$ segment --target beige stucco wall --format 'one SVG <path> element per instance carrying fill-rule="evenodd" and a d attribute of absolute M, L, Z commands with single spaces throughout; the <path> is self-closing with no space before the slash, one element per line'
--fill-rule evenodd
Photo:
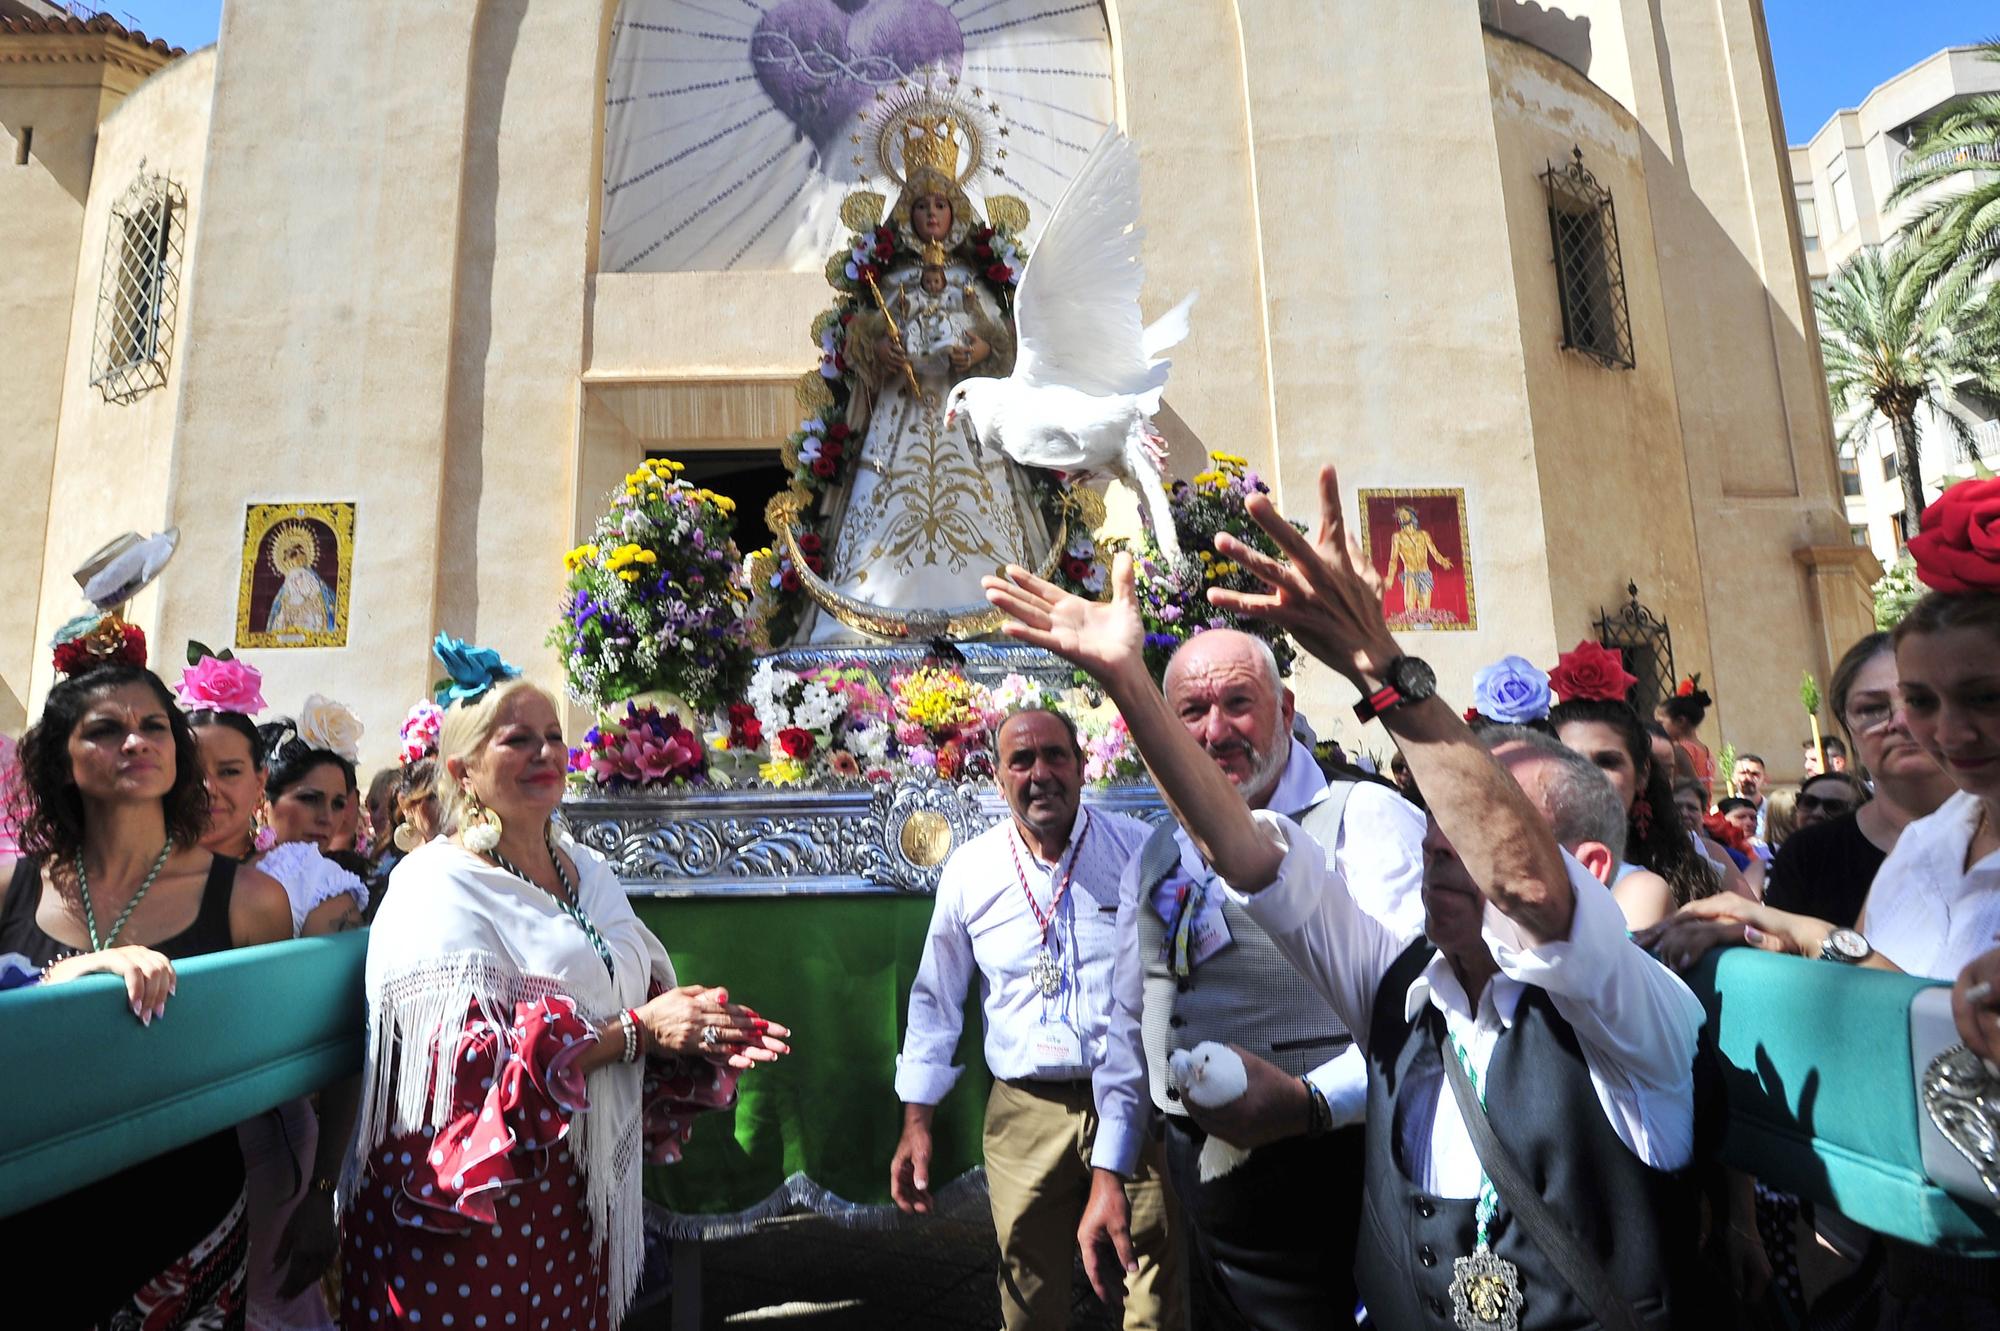
<path fill-rule="evenodd" d="M 380 761 L 394 749 L 394 723 L 432 677 L 427 644 L 436 623 L 450 387 L 455 371 L 461 206 L 474 2 L 381 8 L 360 24 L 338 7 L 226 5 L 222 19 L 206 186 L 188 310 L 201 335 L 187 345 L 168 502 L 185 535 L 160 636 L 174 645 L 191 636 L 218 643 L 234 636 L 244 504 L 254 501 L 354 499 L 358 503 L 350 626 L 346 648 L 252 652 L 274 709 L 293 709 L 309 691 L 329 692 L 357 705 L 369 730 L 363 755 Z M 507 448 L 565 447 L 510 430 L 502 417 L 491 432 Z M 481 504 L 483 486 L 456 478 L 451 504 Z"/>
<path fill-rule="evenodd" d="M 1321 464 L 1339 462 L 1349 491 L 1368 486 L 1466 486 L 1480 629 L 1411 636 L 1458 698 L 1478 667 L 1509 651 L 1551 662 L 1632 579 L 1673 623 L 1682 664 L 1714 682 L 1730 738 L 1781 752 L 1779 705 L 1802 666 L 1822 668 L 1831 617 L 1812 599 L 1855 579 L 1793 562 L 1791 551 L 1842 533 L 1788 232 L 1789 202 L 1749 0 L 1673 19 L 1674 61 L 1659 52 L 1652 5 L 1592 0 L 1590 56 L 1577 69 L 1491 31 L 1459 0 L 1408 0 L 1389 24 L 1374 10 L 1218 0 L 1118 0 L 1109 6 L 1123 117 L 1140 145 L 1147 206 L 1148 313 L 1199 287 L 1194 333 L 1177 352 L 1170 402 L 1195 437 L 1249 456 L 1292 512 L 1311 515 Z M 278 708 L 315 689 L 343 694 L 370 726 L 364 758 L 387 760 L 397 720 L 435 674 L 427 643 L 438 627 L 494 645 L 548 684 L 560 679 L 545 638 L 561 586 L 560 556 L 640 450 L 773 443 L 790 426 L 786 382 L 814 364 L 805 325 L 828 297 L 816 274 L 594 274 L 606 0 L 592 25 L 549 6 L 452 0 L 419 17 L 392 10 L 361 26 L 332 11 L 228 7 L 182 324 L 171 462 L 147 453 L 155 516 L 185 529 L 160 639 L 226 641 L 234 628 L 244 503 L 352 498 L 360 504 L 348 647 L 255 653 Z M 1574 142 L 1617 197 L 1639 368 L 1613 373 L 1562 351 L 1538 172 Z M 1312 671 L 1300 680 L 1308 714 L 1338 732 L 1349 690 Z M 64 512 L 104 478 L 80 446 Z M 1758 623 L 1711 650 L 1708 622 Z"/>
<path fill-rule="evenodd" d="M 105 116 L 96 137 L 91 191 L 68 281 L 75 296 L 67 311 L 62 410 L 47 498 L 50 513 L 38 586 L 39 630 L 32 641 L 42 645 L 63 621 L 86 608 L 71 571 L 105 541 L 126 530 L 150 533 L 177 522 L 186 528 L 216 521 L 205 513 L 191 518 L 175 513 L 167 499 L 174 426 L 195 318 L 190 302 L 202 229 L 205 153 L 216 52 L 211 48 L 179 59 L 148 79 Z M 185 192 L 177 309 L 165 384 L 124 403 L 109 402 L 89 384 L 100 286 L 105 278 L 106 242 L 113 206 L 141 173 L 165 175 Z M 163 668 L 181 655 L 181 641 L 161 638 L 157 588 L 138 597 L 129 614 L 153 639 L 153 661 Z M 33 679 L 38 699 L 53 680 L 48 653 L 38 649 L 33 654 Z M 202 635 L 219 642 L 220 630 L 209 627 Z"/>
<path fill-rule="evenodd" d="M 0 238 L 0 328 L 6 332 L 6 353 L 0 356 L 0 473 L 9 480 L 8 520 L 0 525 L 0 732 L 16 733 L 25 725 L 34 663 L 41 654 L 35 632 L 58 427 L 66 391 L 86 392 L 87 373 L 73 382 L 68 374 L 72 306 L 76 301 L 79 253 L 98 144 L 98 124 L 141 80 L 142 74 L 100 58 L 106 39 L 100 36 L 0 35 Z M 28 162 L 16 164 L 21 137 L 32 129 Z M 157 58 L 140 58 L 150 68 Z"/>

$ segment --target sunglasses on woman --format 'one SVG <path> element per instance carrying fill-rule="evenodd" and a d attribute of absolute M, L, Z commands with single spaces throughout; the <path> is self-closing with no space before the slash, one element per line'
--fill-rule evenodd
<path fill-rule="evenodd" d="M 1796 806 L 1800 812 L 1822 813 L 1832 816 L 1840 816 L 1852 811 L 1855 807 L 1855 801 L 1845 797 L 1822 797 L 1809 794 L 1802 794 L 1797 797 Z"/>

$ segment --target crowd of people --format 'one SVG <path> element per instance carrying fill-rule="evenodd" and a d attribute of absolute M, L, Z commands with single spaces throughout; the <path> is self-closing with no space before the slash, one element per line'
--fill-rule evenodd
<path fill-rule="evenodd" d="M 12 986 L 56 985 L 98 972 L 120 976 L 133 1017 L 149 1026 L 172 1012 L 177 963 L 211 952 L 367 927 L 367 1059 L 360 1075 L 0 1220 L 0 1241 L 24 1279 L 8 1298 L 9 1324 L 38 1327 L 309 1328 L 399 1326 L 588 1328 L 617 1326 L 638 1282 L 644 1250 L 642 1168 L 677 1160 L 699 1113 L 731 1105 L 738 1076 L 787 1052 L 789 1031 L 714 986 L 681 982 L 663 944 L 636 917 L 615 871 L 564 833 L 557 815 L 569 762 L 556 700 L 493 653 L 439 637 L 450 681 L 404 724 L 402 764 L 371 781 L 365 808 L 354 763 L 361 724 L 346 707 L 314 695 L 290 718 L 258 725 L 262 677 L 244 662 L 206 656 L 172 688 L 146 667 L 143 637 L 112 613 L 67 638 L 62 676 L 18 746 L 7 814 L 15 845 L 0 902 L 0 948 Z M 69 1279 L 81 1234 L 97 1234 L 89 1279 Z"/>
<path fill-rule="evenodd" d="M 2000 1044 L 2000 545 L 2000 481 L 1948 491 L 1910 546 L 1932 591 L 1893 632 L 1867 635 L 1838 664 L 1829 698 L 1841 735 L 1809 740 L 1815 764 L 1795 791 L 1772 788 L 1763 758 L 1744 753 L 1726 774 L 1697 734 L 1713 701 L 1693 677 L 1643 719 L 1618 654 L 1585 642 L 1545 673 L 1510 657 L 1475 680 L 1475 706 L 1461 718 L 1385 627 L 1380 582 L 1349 535 L 1331 468 L 1315 540 L 1253 497 L 1250 512 L 1282 554 L 1274 559 L 1225 534 L 1215 545 L 1268 586 L 1265 594 L 1211 591 L 1215 606 L 1272 623 L 1351 682 L 1398 746 L 1386 782 L 1347 769 L 1327 777 L 1295 735 L 1294 701 L 1260 638 L 1214 629 L 1185 643 L 1154 686 L 1129 561 L 1121 556 L 1106 601 L 1079 598 L 1016 567 L 985 583 L 1011 634 L 1087 670 L 1123 716 L 1172 815 L 1157 831 L 1082 805 L 1075 731 L 1059 715 L 1016 713 L 996 746 L 1012 820 L 961 846 L 944 867 L 896 1078 L 906 1117 L 889 1184 L 905 1211 L 930 1209 L 930 1122 L 959 1072 L 950 1062 L 975 976 L 991 1087 L 984 1136 L 1007 1327 L 1067 1324 L 1071 1233 L 1094 1291 L 1137 1327 L 1621 1328 L 1683 1326 L 2000 1327 L 2000 1261 L 1954 1256 L 1867 1231 L 1718 1162 L 1717 1057 L 1702 1035 L 1704 1009 L 1681 976 L 1717 947 L 1752 946 L 1831 966 L 1891 969 L 1950 982 L 1965 1043 L 1991 1061 Z"/>
<path fill-rule="evenodd" d="M 1210 593 L 1218 607 L 1275 625 L 1351 683 L 1397 747 L 1387 776 L 1320 763 L 1266 642 L 1227 628 L 1191 637 L 1154 681 L 1124 555 L 1103 600 L 1084 600 L 1015 567 L 985 584 L 1011 635 L 1086 670 L 1122 715 L 1171 815 L 1157 827 L 1083 803 L 1079 732 L 1052 697 L 1026 700 L 999 725 L 994 756 L 1009 817 L 956 848 L 942 870 L 894 1080 L 903 1115 L 888 1191 L 906 1212 L 933 1210 L 932 1117 L 954 1086 L 965 1005 L 976 983 L 989 1088 L 982 1141 L 1008 1328 L 1066 1325 L 1075 1263 L 1128 1327 L 1588 1327 L 2000 1326 L 2000 1261 L 1955 1257 L 1875 1234 L 1721 1164 L 1703 1007 L 1681 976 L 1720 946 L 1947 980 L 1967 1047 L 2000 1062 L 2000 516 L 2000 481 L 1966 482 L 1934 505 L 1911 547 L 1931 591 L 1895 629 L 1854 643 L 1830 678 L 1835 734 L 1810 740 L 1816 771 L 1784 790 L 1754 753 L 1724 771 L 1698 736 L 1712 702 L 1696 677 L 1642 718 L 1619 655 L 1586 642 L 1543 672 L 1514 657 L 1480 675 L 1468 713 L 1447 705 L 1428 666 L 1396 645 L 1329 468 L 1312 537 L 1255 497 L 1249 511 L 1280 554 L 1216 539 L 1267 591 Z M 716 986 L 684 982 L 605 861 L 567 836 L 558 815 L 569 757 L 556 700 L 492 652 L 439 636 L 449 679 L 404 724 L 402 762 L 360 786 L 353 713 L 317 695 L 262 726 L 261 677 L 245 662 L 205 656 L 172 687 L 145 666 L 143 638 L 113 614 L 66 637 L 60 678 L 15 754 L 0 934 L 9 983 L 52 985 L 110 972 L 142 1024 L 172 1013 L 177 963 L 206 953 L 367 927 L 366 1060 L 359 1075 L 0 1221 L 0 1243 L 23 1273 L 68 1270 L 78 1235 L 97 1234 L 89 1281 L 27 1279 L 9 1294 L 9 1315 L 32 1327 L 615 1327 L 641 1278 L 643 1167 L 677 1160 L 698 1115 L 733 1104 L 738 1078 L 788 1053 L 789 1030 Z"/>

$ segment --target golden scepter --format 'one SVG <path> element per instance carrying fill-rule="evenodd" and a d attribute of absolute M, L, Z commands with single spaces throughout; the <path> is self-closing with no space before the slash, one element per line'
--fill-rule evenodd
<path fill-rule="evenodd" d="M 922 390 L 909 359 L 907 348 L 904 344 L 900 330 L 877 283 L 874 273 L 871 269 L 865 271 L 865 281 L 885 319 L 888 332 L 903 352 L 904 369 L 914 396 L 926 406 L 934 405 L 929 397 Z"/>

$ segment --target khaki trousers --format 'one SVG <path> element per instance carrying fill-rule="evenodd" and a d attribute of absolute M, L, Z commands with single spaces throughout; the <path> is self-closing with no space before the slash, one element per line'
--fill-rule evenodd
<path fill-rule="evenodd" d="M 995 1081 L 990 1092 L 984 1128 L 984 1151 L 992 1214 L 1002 1255 L 998 1281 L 1006 1331 L 1068 1326 L 1078 1229 L 1091 1189 L 1090 1155 L 1097 1124 L 1089 1080 L 1071 1082 Z M 1123 1325 L 1129 1331 L 1178 1331 L 1184 1324 L 1181 1263 L 1163 1176 L 1161 1144 L 1149 1140 L 1143 1149 L 1137 1177 L 1127 1184 L 1132 1238 L 1139 1271 L 1127 1278 Z"/>

